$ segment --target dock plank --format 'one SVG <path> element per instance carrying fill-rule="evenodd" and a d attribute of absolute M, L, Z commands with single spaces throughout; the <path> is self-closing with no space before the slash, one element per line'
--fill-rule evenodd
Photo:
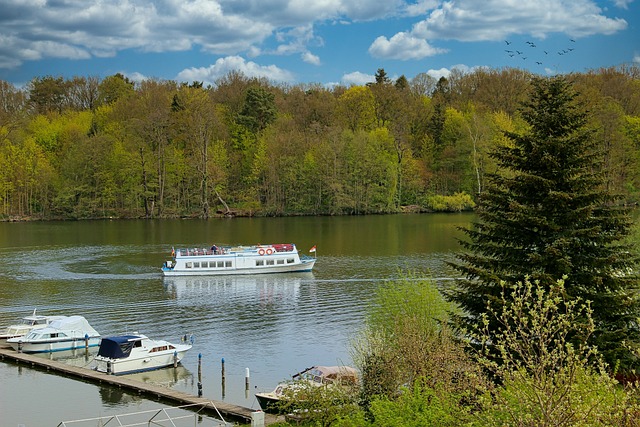
<path fill-rule="evenodd" d="M 66 363 L 29 354 L 19 352 L 7 347 L 0 347 L 0 359 L 4 362 L 8 361 L 19 364 L 24 364 L 62 374 L 68 377 L 80 379 L 100 384 L 107 384 L 125 388 L 131 391 L 148 396 L 168 400 L 174 402 L 179 406 L 193 404 L 200 405 L 212 413 L 219 412 L 226 420 L 248 424 L 251 423 L 252 414 L 256 410 L 228 403 L 195 396 L 165 387 L 135 380 L 122 376 L 109 375 L 87 368 L 74 366 Z M 270 425 L 283 418 L 265 413 L 265 425 Z"/>

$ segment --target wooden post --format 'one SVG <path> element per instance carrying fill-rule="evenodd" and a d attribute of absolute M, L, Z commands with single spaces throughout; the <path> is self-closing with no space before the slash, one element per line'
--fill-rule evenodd
<path fill-rule="evenodd" d="M 198 385 L 197 383 L 198 389 L 198 397 L 202 397 L 202 355 L 203 354 L 199 353 L 198 358 Z"/>
<path fill-rule="evenodd" d="M 173 367 L 176 368 L 177 368 L 178 362 L 178 356 L 177 351 L 174 351 L 173 358 Z"/>
<path fill-rule="evenodd" d="M 225 361 L 223 357 L 221 360 L 221 378 L 222 396 L 223 400 L 225 396 L 225 386 L 226 382 L 225 367 Z"/>

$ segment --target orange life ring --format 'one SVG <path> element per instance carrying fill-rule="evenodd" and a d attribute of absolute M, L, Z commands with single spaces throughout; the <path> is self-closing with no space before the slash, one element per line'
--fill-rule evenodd
<path fill-rule="evenodd" d="M 265 254 L 265 250 L 261 248 L 258 250 L 259 255 L 263 255 Z"/>
<path fill-rule="evenodd" d="M 267 255 L 271 255 L 273 252 L 274 251 L 270 248 L 269 247 L 266 251 Z"/>

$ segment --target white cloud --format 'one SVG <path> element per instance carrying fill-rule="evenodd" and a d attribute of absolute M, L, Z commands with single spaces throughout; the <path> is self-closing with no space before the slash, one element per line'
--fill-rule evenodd
<path fill-rule="evenodd" d="M 316 55 L 313 54 L 309 52 L 303 52 L 301 56 L 303 61 L 310 64 L 319 66 L 321 63 L 320 58 Z"/>
<path fill-rule="evenodd" d="M 415 25 L 412 31 L 414 36 L 429 39 L 450 39 L 464 41 L 476 41 L 499 40 L 511 34 L 529 34 L 539 38 L 544 38 L 551 33 L 565 33 L 576 37 L 597 34 L 610 34 L 623 30 L 628 26 L 624 19 L 607 17 L 593 0 L 578 0 L 566 1 L 550 0 L 526 1 L 500 0 L 486 0 L 481 3 L 474 0 L 458 0 L 454 2 L 446 2 L 439 8 L 433 11 L 426 19 Z"/>
<path fill-rule="evenodd" d="M 617 7 L 623 9 L 628 9 L 628 5 L 634 0 L 613 0 L 613 1 L 616 6 Z"/>
<path fill-rule="evenodd" d="M 640 54 L 636 53 L 633 58 L 633 62 L 635 63 L 639 63 L 640 65 Z"/>
<path fill-rule="evenodd" d="M 447 51 L 434 46 L 435 40 L 454 40 L 468 42 L 502 40 L 513 34 L 528 34 L 541 39 L 552 33 L 564 33 L 576 38 L 597 34 L 609 35 L 627 29 L 627 23 L 624 19 L 606 16 L 601 8 L 592 0 L 574 0 L 570 1 L 552 0 L 525 1 L 505 0 L 467 0 L 445 1 L 436 6 L 432 0 L 422 0 L 417 3 L 408 6 L 404 12 L 411 15 L 419 13 L 426 15 L 425 19 L 415 23 L 410 30 L 398 32 L 390 38 L 383 36 L 376 38 L 369 48 L 369 53 L 376 58 L 395 59 L 420 59 Z M 625 7 L 633 0 L 614 0 L 619 7 Z"/>
<path fill-rule="evenodd" d="M 414 37 L 408 33 L 401 32 L 394 35 L 391 39 L 381 36 L 376 39 L 369 48 L 369 53 L 374 57 L 378 58 L 399 59 L 403 60 L 416 59 L 420 59 L 445 52 L 445 50 L 432 47 L 425 39 Z"/>
<path fill-rule="evenodd" d="M 344 75 L 341 80 L 342 84 L 347 86 L 356 85 L 364 85 L 367 83 L 374 82 L 376 76 L 359 72 L 352 72 Z"/>
<path fill-rule="evenodd" d="M 274 65 L 262 66 L 251 61 L 247 61 L 243 58 L 238 56 L 231 56 L 218 59 L 214 64 L 208 67 L 190 68 L 183 70 L 177 75 L 176 80 L 180 82 L 192 82 L 197 81 L 202 82 L 206 85 L 214 85 L 215 81 L 233 71 L 238 71 L 249 77 L 260 77 L 277 82 L 293 82 L 294 78 L 293 74 Z"/>

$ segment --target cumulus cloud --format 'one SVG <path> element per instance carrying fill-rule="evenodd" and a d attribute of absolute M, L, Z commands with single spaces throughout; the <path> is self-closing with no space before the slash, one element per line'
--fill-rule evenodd
<path fill-rule="evenodd" d="M 539 0 L 535 2 L 515 2 L 508 0 L 486 0 L 482 3 L 472 0 L 459 0 L 455 2 L 446 2 L 439 8 L 432 11 L 426 19 L 416 24 L 412 30 L 414 36 L 429 39 L 449 39 L 463 41 L 476 41 L 499 40 L 511 34 L 529 34 L 541 38 L 550 33 L 566 33 L 577 37 L 598 34 L 610 34 L 623 30 L 628 26 L 624 19 L 607 17 L 593 0 L 573 0 L 569 2 L 554 0 Z"/>
<path fill-rule="evenodd" d="M 359 72 L 352 72 L 350 73 L 344 74 L 341 80 L 342 84 L 347 86 L 356 85 L 364 85 L 367 83 L 374 82 L 376 76 Z"/>
<path fill-rule="evenodd" d="M 310 64 L 315 65 L 321 65 L 321 62 L 319 57 L 309 52 L 303 52 L 301 56 L 303 61 Z"/>
<path fill-rule="evenodd" d="M 408 60 L 423 58 L 446 52 L 445 49 L 434 47 L 438 40 L 454 40 L 468 42 L 501 40 L 513 34 L 527 34 L 543 39 L 553 33 L 564 33 L 577 38 L 597 34 L 609 35 L 627 29 L 627 23 L 624 19 L 605 16 L 604 11 L 592 0 L 579 0 L 565 1 L 553 0 L 523 1 L 517 2 L 510 0 L 486 0 L 482 2 L 475 0 L 444 1 L 435 6 L 432 0 L 422 0 L 407 7 L 404 12 L 413 16 L 419 13 L 426 15 L 424 19 L 414 24 L 410 30 L 399 32 L 389 38 L 385 36 L 378 36 L 369 47 L 369 53 L 377 58 Z M 625 8 L 632 0 L 615 0 L 619 7 Z"/>
<path fill-rule="evenodd" d="M 412 59 L 420 59 L 431 56 L 436 54 L 445 52 L 446 50 L 432 47 L 425 39 L 415 37 L 407 33 L 402 32 L 395 35 L 390 39 L 381 36 L 376 39 L 369 48 L 369 53 L 374 57 L 381 58 L 407 60 Z"/>
<path fill-rule="evenodd" d="M 180 82 L 192 82 L 197 81 L 202 82 L 206 85 L 215 85 L 215 81 L 233 71 L 238 71 L 249 77 L 265 78 L 271 81 L 278 82 L 291 82 L 295 80 L 293 74 L 274 65 L 263 66 L 251 61 L 247 61 L 239 56 L 231 56 L 218 59 L 214 64 L 208 67 L 190 68 L 183 70 L 177 75 L 176 80 Z"/>
<path fill-rule="evenodd" d="M 640 64 L 640 54 L 637 53 L 634 55 L 633 62 L 636 63 Z"/>

